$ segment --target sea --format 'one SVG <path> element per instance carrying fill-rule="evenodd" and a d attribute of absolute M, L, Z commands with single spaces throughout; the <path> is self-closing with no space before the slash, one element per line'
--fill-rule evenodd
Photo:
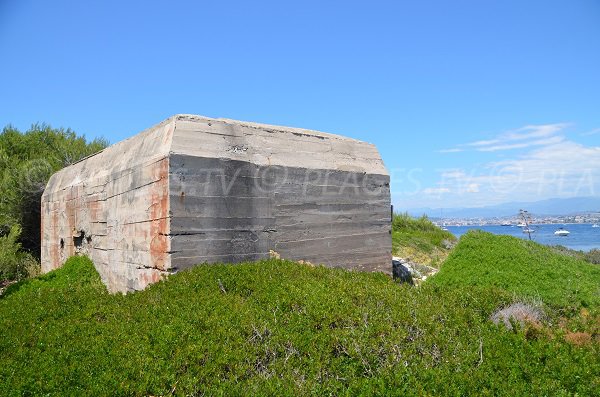
<path fill-rule="evenodd" d="M 587 251 L 594 249 L 600 249 L 600 228 L 593 228 L 591 224 L 535 224 L 530 227 L 536 231 L 530 235 L 532 240 L 545 245 L 561 245 L 574 250 Z M 447 226 L 449 231 L 458 237 L 470 230 L 477 229 L 495 234 L 516 236 L 524 239 L 528 239 L 528 235 L 523 232 L 521 227 L 513 226 L 487 225 L 483 226 Z M 553 233 L 561 227 L 571 233 L 567 236 L 558 236 Z"/>

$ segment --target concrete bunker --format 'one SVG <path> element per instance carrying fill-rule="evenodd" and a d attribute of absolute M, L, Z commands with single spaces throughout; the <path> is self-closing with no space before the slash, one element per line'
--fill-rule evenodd
<path fill-rule="evenodd" d="M 69 256 L 79 253 L 89 254 L 109 290 L 123 292 L 142 289 L 166 275 L 205 262 L 236 262 L 268 258 L 270 252 L 277 252 L 282 258 L 361 270 L 391 272 L 391 237 L 389 176 L 374 145 L 349 138 L 308 130 L 189 115 L 176 115 L 153 127 L 58 172 L 51 177 L 42 198 L 42 270 L 46 272 L 61 266 Z"/>

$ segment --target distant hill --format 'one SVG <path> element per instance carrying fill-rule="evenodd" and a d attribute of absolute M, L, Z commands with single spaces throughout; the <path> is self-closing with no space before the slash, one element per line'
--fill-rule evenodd
<path fill-rule="evenodd" d="M 517 215 L 520 209 L 525 209 L 535 215 L 569 215 L 581 213 L 600 212 L 600 197 L 577 197 L 573 198 L 555 198 L 532 202 L 512 202 L 491 206 L 468 208 L 421 208 L 408 210 L 409 215 L 420 216 L 425 214 L 432 218 L 438 218 L 442 216 L 445 218 L 481 218 L 504 217 Z M 401 208 L 395 208 L 396 211 L 403 212 Z"/>

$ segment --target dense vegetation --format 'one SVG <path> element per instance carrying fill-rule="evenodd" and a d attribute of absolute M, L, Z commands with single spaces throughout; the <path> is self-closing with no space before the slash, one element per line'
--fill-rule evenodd
<path fill-rule="evenodd" d="M 124 296 L 108 294 L 90 262 L 82 257 L 73 258 L 60 270 L 11 286 L 0 300 L 0 395 L 19 395 L 65 393 L 96 395 L 309 395 L 521 395 L 592 396 L 600 387 L 600 351 L 597 291 L 589 288 L 600 285 L 598 267 L 573 259 L 557 276 L 553 267 L 565 257 L 537 244 L 479 233 L 470 233 L 461 241 L 438 275 L 418 288 L 397 284 L 384 275 L 308 266 L 286 261 L 273 260 L 235 265 L 203 265 L 179 273 L 145 290 Z M 488 320 L 497 309 L 517 300 L 536 298 L 548 312 L 548 321 L 510 331 Z M 525 287 L 520 284 L 519 266 L 530 266 L 537 271 Z M 546 288 L 550 275 L 556 277 L 556 291 Z M 502 282 L 504 269 L 514 283 Z M 576 291 L 569 286 L 576 282 L 582 286 Z M 474 248 L 485 254 L 471 253 Z"/>
<path fill-rule="evenodd" d="M 0 282 L 3 278 L 7 280 L 18 280 L 30 276 L 34 276 L 39 274 L 38 269 L 39 265 L 35 258 L 29 253 L 22 250 L 19 240 L 21 233 L 20 225 L 14 224 L 8 231 L 8 233 L 0 237 Z"/>
<path fill-rule="evenodd" d="M 600 264 L 600 249 L 593 249 L 586 253 L 585 254 L 585 260 L 591 263 L 596 264 Z"/>
<path fill-rule="evenodd" d="M 35 272 L 35 266 L 30 266 L 35 258 L 39 258 L 40 244 L 40 201 L 43 190 L 50 176 L 56 171 L 104 148 L 107 142 L 99 138 L 89 142 L 68 129 L 54 129 L 45 125 L 33 125 L 25 134 L 10 126 L 4 128 L 0 134 L 0 281 L 27 276 L 26 268 Z"/>
<path fill-rule="evenodd" d="M 566 247 L 560 245 L 556 245 L 551 247 L 557 252 L 579 259 L 595 264 L 600 264 L 600 249 L 593 249 L 587 252 L 570 249 Z"/>
<path fill-rule="evenodd" d="M 440 228 L 434 224 L 425 216 L 418 218 L 414 218 L 405 213 L 403 214 L 394 214 L 392 225 L 392 233 L 393 253 L 401 257 L 410 259 L 422 264 L 438 267 L 447 256 L 455 242 L 456 238 L 453 234 Z"/>
<path fill-rule="evenodd" d="M 522 296 L 541 300 L 547 304 L 559 307 L 578 309 L 582 307 L 600 307 L 600 266 L 589 263 L 571 256 L 558 254 L 552 248 L 529 241 L 510 236 L 500 236 L 480 231 L 471 231 L 462 237 L 459 246 L 451 253 L 439 272 L 430 282 L 436 285 L 457 287 L 468 286 L 498 287 Z"/>

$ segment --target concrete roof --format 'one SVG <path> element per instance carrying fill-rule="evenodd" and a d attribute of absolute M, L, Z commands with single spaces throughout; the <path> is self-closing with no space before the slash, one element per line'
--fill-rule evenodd
<path fill-rule="evenodd" d="M 185 114 L 178 114 L 129 138 L 114 144 L 100 152 L 71 165 L 54 174 L 47 185 L 45 196 L 56 190 L 77 184 L 91 177 L 96 180 L 115 177 L 118 173 L 135 167 L 155 162 L 173 153 L 200 157 L 228 159 L 250 162 L 259 165 L 281 166 L 359 172 L 372 174 L 389 175 L 377 150 L 373 144 L 338 135 L 305 129 L 279 126 Z"/>

